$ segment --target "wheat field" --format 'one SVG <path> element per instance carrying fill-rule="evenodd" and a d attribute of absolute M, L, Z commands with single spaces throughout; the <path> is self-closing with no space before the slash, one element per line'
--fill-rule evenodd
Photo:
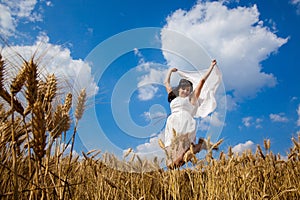
<path fill-rule="evenodd" d="M 77 127 L 84 112 L 86 104 L 86 93 L 84 89 L 78 92 L 78 97 L 74 98 L 71 93 L 60 92 L 59 79 L 53 74 L 43 75 L 38 67 L 39 59 L 33 56 L 28 60 L 22 58 L 23 64 L 19 66 L 8 61 L 0 55 L 0 186 L 0 199 L 132 199 L 136 200 L 149 199 L 215 199 L 272 199 L 276 200 L 289 199 L 300 199 L 300 132 L 297 138 L 291 138 L 292 146 L 284 159 L 279 155 L 272 154 L 270 140 L 265 140 L 263 147 L 257 146 L 256 152 L 246 151 L 241 154 L 234 154 L 229 146 L 228 153 L 220 152 L 213 158 L 210 150 L 204 159 L 195 161 L 192 168 L 183 168 L 171 170 L 161 168 L 159 159 L 143 160 L 133 153 L 130 161 L 120 161 L 113 155 L 103 153 L 99 150 L 83 153 L 81 158 L 77 155 L 73 155 L 74 141 L 77 131 Z M 123 170 L 118 170 L 107 165 L 107 163 L 113 163 Z M 70 140 L 66 140 L 66 131 L 73 133 Z M 69 111 L 74 103 L 75 111 L 73 118 Z M 17 70 L 15 74 L 10 75 L 9 71 L 12 67 Z M 67 153 L 66 148 L 72 149 Z"/>

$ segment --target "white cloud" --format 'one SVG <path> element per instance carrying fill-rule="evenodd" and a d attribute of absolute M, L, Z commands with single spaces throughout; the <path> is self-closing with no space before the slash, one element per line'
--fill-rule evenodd
<path fill-rule="evenodd" d="M 197 129 L 202 130 L 200 131 L 205 131 L 209 130 L 210 126 L 218 127 L 225 126 L 225 122 L 222 120 L 222 116 L 217 112 L 216 111 L 212 113 L 209 117 L 201 118 L 200 118 Z"/>
<path fill-rule="evenodd" d="M 141 115 L 147 120 L 145 121 L 150 121 L 156 119 L 162 118 L 166 118 L 166 116 L 167 118 L 166 113 L 160 112 L 150 113 L 152 112 L 145 112 Z"/>
<path fill-rule="evenodd" d="M 263 119 L 259 118 L 258 117 L 255 121 L 255 125 L 256 123 L 255 128 L 262 128 L 261 122 L 262 124 Z"/>
<path fill-rule="evenodd" d="M 222 118 L 218 112 L 213 112 L 211 116 L 211 123 L 213 126 L 217 126 L 218 127 L 226 125 L 223 123 L 225 122 L 220 119 Z"/>
<path fill-rule="evenodd" d="M 261 122 L 262 124 L 263 119 L 259 118 L 254 119 L 253 117 L 249 116 L 247 117 L 242 118 L 242 122 L 245 127 L 249 127 L 254 126 L 256 128 L 262 128 Z"/>
<path fill-rule="evenodd" d="M 167 23 L 164 28 L 176 31 L 192 39 L 197 43 L 202 45 L 212 57 L 216 58 L 223 73 L 223 78 L 225 85 L 227 91 L 233 91 L 233 100 L 241 100 L 245 98 L 252 97 L 264 87 L 272 87 L 276 85 L 276 77 L 272 74 L 268 74 L 262 71 L 260 62 L 268 58 L 270 54 L 276 52 L 278 48 L 287 42 L 287 39 L 279 38 L 267 28 L 263 26 L 263 22 L 259 20 L 259 13 L 256 6 L 246 7 L 229 8 L 223 5 L 222 2 L 200 2 L 188 11 L 179 9 L 172 14 L 167 18 Z M 167 31 L 162 30 L 162 48 L 167 49 L 174 49 L 174 52 L 183 52 L 183 55 L 189 55 L 189 59 L 199 60 L 197 53 L 192 46 L 186 47 L 182 40 L 173 40 L 168 37 Z M 169 65 L 177 67 L 177 66 L 184 67 L 181 58 L 179 61 L 178 56 L 164 51 L 164 55 Z"/>
<path fill-rule="evenodd" d="M 160 138 L 163 142 L 164 140 L 164 132 L 159 133 L 157 136 L 150 139 L 149 142 L 147 142 L 143 144 L 137 146 L 135 152 L 137 154 L 141 157 L 146 158 L 152 158 L 155 156 L 159 158 L 165 158 L 165 153 L 160 147 L 158 142 Z"/>
<path fill-rule="evenodd" d="M 162 69 L 162 67 L 157 65 L 156 63 L 147 62 L 140 64 L 137 68 L 137 70 L 145 72 L 145 75 L 139 77 L 138 84 L 138 96 L 139 100 L 144 101 L 153 99 L 158 90 L 158 87 L 153 84 L 162 84 L 166 71 L 166 69 Z M 141 55 L 136 49 L 135 54 L 141 57 Z"/>
<path fill-rule="evenodd" d="M 249 140 L 249 141 L 244 142 L 246 143 L 241 143 L 236 145 L 232 148 L 232 152 L 236 153 L 240 153 L 245 152 L 243 151 L 250 149 L 248 150 L 254 151 L 256 147 L 254 143 L 253 142 Z"/>
<path fill-rule="evenodd" d="M 146 67 L 144 67 L 144 70 L 147 71 L 147 74 L 141 77 L 140 76 L 140 80 L 138 86 L 140 86 L 153 83 L 162 83 L 162 81 L 165 75 L 165 70 L 157 67 L 155 63 L 146 63 L 142 65 Z"/>
<path fill-rule="evenodd" d="M 298 106 L 297 113 L 298 115 L 297 126 L 300 126 L 300 103 Z"/>
<path fill-rule="evenodd" d="M 139 92 L 138 97 L 141 101 L 144 101 L 151 100 L 154 96 L 158 90 L 158 89 L 159 88 L 152 85 L 149 85 L 139 88 Z"/>
<path fill-rule="evenodd" d="M 11 36 L 15 33 L 17 25 L 21 19 L 26 21 L 27 20 L 32 22 L 41 21 L 42 21 L 41 9 L 38 11 L 34 11 L 34 9 L 38 3 L 37 0 L 2 0 L 0 3 L 0 29 L 1 33 L 5 36 Z"/>
<path fill-rule="evenodd" d="M 300 14 L 300 0 L 291 0 L 290 3 L 296 7 L 296 11 L 299 16 Z"/>
<path fill-rule="evenodd" d="M 143 56 L 141 52 L 136 48 L 133 49 L 135 55 L 139 58 L 139 64 L 145 63 L 144 57 Z"/>
<path fill-rule="evenodd" d="M 251 122 L 253 118 L 251 117 L 246 117 L 242 119 L 242 121 L 244 125 L 244 126 L 249 127 L 251 126 Z"/>
<path fill-rule="evenodd" d="M 288 121 L 287 117 L 284 116 L 284 113 L 274 114 L 272 113 L 269 115 L 270 119 L 274 122 L 287 122 Z"/>
<path fill-rule="evenodd" d="M 28 60 L 35 54 L 35 60 L 38 62 L 40 73 L 54 73 L 58 78 L 62 84 L 61 86 L 66 89 L 70 90 L 74 89 L 74 96 L 77 96 L 77 94 L 81 88 L 86 88 L 87 94 L 89 96 L 96 94 L 98 90 L 98 86 L 97 86 L 91 73 L 91 66 L 87 63 L 80 59 L 74 59 L 71 57 L 70 50 L 59 45 L 56 45 L 49 43 L 49 38 L 45 35 L 41 35 L 37 40 L 32 46 L 18 46 L 4 47 L 1 53 L 3 57 L 16 64 L 21 66 L 22 62 L 20 58 L 13 52 L 16 52 L 22 55 L 22 57 Z M 11 74 L 16 73 L 11 70 L 10 71 Z"/>
<path fill-rule="evenodd" d="M 52 2 L 50 1 L 46 1 L 46 5 L 49 6 L 53 6 Z"/>
<path fill-rule="evenodd" d="M 235 99 L 230 95 L 226 95 L 226 100 L 225 98 L 226 102 L 226 109 L 229 111 L 235 110 L 238 106 Z M 222 103 L 221 101 L 220 103 Z"/>
<path fill-rule="evenodd" d="M 0 5 L 0 31 L 2 35 L 8 36 L 12 35 L 12 34 L 15 30 L 15 23 L 13 17 L 11 15 L 10 11 L 8 7 L 1 4 Z"/>
<path fill-rule="evenodd" d="M 198 124 L 197 129 L 198 129 L 202 131 L 207 131 L 209 129 L 210 125 L 210 120 L 211 122 L 210 117 L 205 117 L 207 118 L 201 118 Z"/>
<path fill-rule="evenodd" d="M 2 2 L 10 8 L 12 15 L 16 16 L 17 17 L 26 17 L 24 18 L 30 17 L 31 14 L 34 9 L 36 4 L 37 4 L 37 0 L 25 0 L 27 1 L 21 0 L 3 0 Z"/>

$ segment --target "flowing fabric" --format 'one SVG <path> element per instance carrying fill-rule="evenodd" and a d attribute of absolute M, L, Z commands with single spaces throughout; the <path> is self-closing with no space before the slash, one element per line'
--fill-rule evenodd
<path fill-rule="evenodd" d="M 221 73 L 217 67 L 216 68 L 215 66 L 210 75 L 206 81 L 201 91 L 200 96 L 198 100 L 199 105 L 193 117 L 197 118 L 201 117 L 204 118 L 214 111 L 217 105 L 215 97 L 216 90 L 217 90 L 222 78 L 222 77 Z M 177 71 L 179 75 L 183 78 L 188 80 L 192 82 L 194 87 L 195 87 L 206 73 L 208 69 L 203 69 L 205 70 L 195 71 L 183 71 L 179 70 Z"/>

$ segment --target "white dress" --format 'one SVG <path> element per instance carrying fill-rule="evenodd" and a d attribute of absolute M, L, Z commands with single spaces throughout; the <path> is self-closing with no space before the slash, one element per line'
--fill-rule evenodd
<path fill-rule="evenodd" d="M 174 131 L 176 132 L 176 136 L 186 135 L 189 141 L 189 143 L 194 142 L 195 142 L 196 134 L 196 122 L 194 118 L 193 117 L 197 109 L 197 106 L 192 105 L 188 97 L 182 98 L 184 97 L 177 97 L 171 101 L 170 106 L 171 110 L 171 114 L 168 118 L 166 123 L 165 132 L 165 146 L 170 146 L 174 138 Z"/>

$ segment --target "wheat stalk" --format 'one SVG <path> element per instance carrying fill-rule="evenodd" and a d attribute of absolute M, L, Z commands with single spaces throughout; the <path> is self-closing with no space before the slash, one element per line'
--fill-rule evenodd
<path fill-rule="evenodd" d="M 84 89 L 82 89 L 78 97 L 77 107 L 76 108 L 75 113 L 75 117 L 77 122 L 81 119 L 85 108 L 86 98 L 86 90 Z"/>
<path fill-rule="evenodd" d="M 33 108 L 35 102 L 36 102 L 38 95 L 38 74 L 37 70 L 38 66 L 37 65 L 33 60 L 33 58 L 31 58 L 29 62 L 26 62 L 26 69 L 27 67 L 26 74 L 26 82 L 25 86 L 26 86 L 25 96 L 28 103 L 28 108 L 31 109 Z"/>
<path fill-rule="evenodd" d="M 70 110 L 72 105 L 72 94 L 70 93 L 69 92 L 66 96 L 63 108 L 63 110 L 65 113 L 69 113 Z"/>
<path fill-rule="evenodd" d="M 131 148 L 127 149 L 127 150 L 124 155 L 124 159 L 125 158 L 134 150 Z"/>
<path fill-rule="evenodd" d="M 18 198 L 18 188 L 19 188 L 17 172 L 17 162 L 16 147 L 17 149 L 16 142 L 15 134 L 14 117 L 14 101 L 14 97 L 12 94 L 11 99 L 11 108 L 12 112 L 11 117 L 11 124 L 12 124 L 11 128 L 12 146 L 12 153 L 13 159 L 12 163 L 13 173 L 14 191 L 14 200 L 17 200 Z"/>
<path fill-rule="evenodd" d="M 161 139 L 158 140 L 159 146 L 163 149 L 165 149 L 165 145 L 162 141 Z"/>
<path fill-rule="evenodd" d="M 3 83 L 4 81 L 4 71 L 5 63 L 1 53 L 0 51 L 0 90 L 2 90 L 4 85 Z"/>
<path fill-rule="evenodd" d="M 218 150 L 220 145 L 220 144 L 225 140 L 221 139 L 220 140 L 213 144 L 211 147 L 212 150 Z"/>
<path fill-rule="evenodd" d="M 25 82 L 26 78 L 26 73 L 27 67 L 26 69 L 26 64 L 24 64 L 22 68 L 17 75 L 13 80 L 11 84 L 11 93 L 15 95 L 17 93 L 21 90 Z"/>
<path fill-rule="evenodd" d="M 86 90 L 84 89 L 82 89 L 79 95 L 77 105 L 75 112 L 76 123 L 74 129 L 72 137 L 72 141 L 71 146 L 68 163 L 67 172 L 70 170 L 70 166 L 72 158 L 74 145 L 75 141 L 75 136 L 77 131 L 78 121 L 82 118 L 85 107 L 86 99 Z M 67 118 L 68 115 L 64 113 L 63 118 L 64 116 L 64 119 L 68 120 Z M 68 177 L 68 173 L 65 178 L 65 182 L 66 181 Z M 64 187 L 63 194 L 65 193 L 66 187 Z M 65 126 L 64 128 L 66 128 Z"/>
<path fill-rule="evenodd" d="M 57 80 L 54 74 L 50 74 L 52 75 L 47 76 L 46 81 L 46 89 L 44 99 L 45 103 L 49 103 L 52 102 L 53 98 L 56 96 L 57 86 Z"/>
<path fill-rule="evenodd" d="M 33 108 L 32 117 L 32 126 L 33 130 L 32 130 L 34 138 L 34 144 L 33 149 L 38 159 L 41 161 L 45 154 L 46 140 L 46 129 L 45 114 L 43 110 L 42 109 L 42 103 L 39 101 L 38 101 L 34 104 Z"/>
<path fill-rule="evenodd" d="M 268 139 L 266 140 L 265 138 L 264 143 L 264 147 L 267 152 L 270 148 L 270 139 Z"/>
<path fill-rule="evenodd" d="M 58 137 L 65 131 L 69 130 L 70 126 L 71 126 L 71 122 L 69 114 L 64 111 L 63 105 L 59 104 L 59 106 L 58 104 L 54 113 L 53 116 L 49 122 L 47 122 L 47 129 L 49 130 L 52 137 L 54 139 Z"/>

